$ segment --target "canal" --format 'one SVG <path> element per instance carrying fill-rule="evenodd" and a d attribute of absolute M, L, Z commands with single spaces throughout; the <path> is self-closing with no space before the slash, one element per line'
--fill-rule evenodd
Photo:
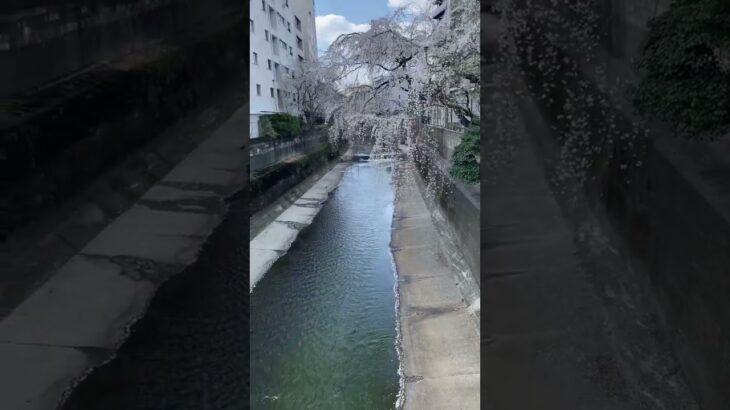
<path fill-rule="evenodd" d="M 145 316 L 137 323 L 113 360 L 97 369 L 76 387 L 65 403 L 64 410 L 131 410 L 312 409 L 393 409 L 399 388 L 393 265 L 389 247 L 394 195 L 389 167 L 358 162 L 348 168 L 342 180 L 310 227 L 304 230 L 287 255 L 283 256 L 261 280 L 253 292 L 249 294 L 248 269 L 249 216 L 246 191 L 230 199 L 228 214 L 203 247 L 197 262 L 161 285 Z M 105 354 L 88 348 L 78 349 L 88 355 Z M 146 268 L 152 273 L 166 268 L 151 266 Z M 246 382 L 250 380 L 250 397 Z"/>
<path fill-rule="evenodd" d="M 253 290 L 250 301 L 251 348 L 250 352 L 251 390 L 251 409 L 389 409 L 395 407 L 399 384 L 398 371 L 399 361 L 396 349 L 396 310 L 395 275 L 390 248 L 390 242 L 394 197 L 391 167 L 362 161 L 347 168 L 340 184 L 310 226 L 302 232 L 287 254 L 279 259 Z"/>

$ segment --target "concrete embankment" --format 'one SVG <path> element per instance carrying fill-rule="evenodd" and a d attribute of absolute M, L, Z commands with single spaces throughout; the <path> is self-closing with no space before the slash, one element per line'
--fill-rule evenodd
<path fill-rule="evenodd" d="M 730 391 L 726 387 L 730 381 L 730 318 L 727 314 L 730 285 L 727 274 L 730 263 L 730 197 L 726 178 L 730 173 L 730 142 L 726 139 L 718 141 L 686 140 L 675 134 L 668 126 L 639 116 L 626 89 L 639 83 L 640 74 L 630 60 L 639 57 L 649 32 L 648 20 L 667 9 L 671 1 L 640 0 L 634 1 L 610 0 L 597 16 L 605 34 L 589 59 L 572 48 L 559 48 L 548 51 L 565 66 L 549 72 L 528 67 L 524 80 L 530 87 L 532 97 L 520 103 L 523 115 L 532 119 L 530 131 L 551 174 L 559 175 L 564 164 L 592 161 L 583 181 L 564 181 L 559 188 L 575 190 L 577 202 L 569 212 L 575 224 L 583 224 L 581 212 L 595 218 L 615 249 L 627 274 L 612 277 L 605 293 L 612 296 L 617 290 L 636 288 L 634 297 L 622 306 L 631 321 L 636 311 L 647 310 L 658 318 L 658 326 L 653 331 L 668 342 L 676 358 L 677 368 L 703 409 L 725 409 L 730 399 Z M 572 151 L 563 136 L 574 132 L 570 119 L 585 115 L 590 132 L 581 146 L 611 146 L 599 160 L 580 151 Z M 568 114 L 573 96 L 599 102 L 600 110 L 587 108 Z M 532 19 L 526 24 L 542 37 L 548 24 Z M 552 104 L 538 97 L 546 89 L 545 84 L 564 84 L 548 93 Z M 641 375 L 640 380 L 652 380 L 657 386 L 668 385 L 662 376 Z M 638 363 L 634 346 L 624 352 L 627 362 Z M 679 408 L 672 398 L 666 400 L 667 408 Z"/>
<path fill-rule="evenodd" d="M 616 191 L 625 175 L 622 156 L 604 157 L 607 166 L 593 167 L 584 181 L 556 171 L 563 160 L 555 131 L 560 124 L 540 102 L 539 98 L 531 98 L 523 80 L 541 90 L 548 81 L 535 76 L 538 72 L 527 70 L 531 75 L 507 81 L 493 81 L 494 86 L 484 90 L 498 106 L 504 106 L 512 116 L 507 124 L 510 129 L 506 160 L 493 162 L 484 188 L 487 201 L 482 208 L 482 239 L 485 336 L 482 352 L 486 368 L 494 369 L 486 375 L 487 405 L 496 408 L 545 409 L 588 408 L 615 409 L 700 409 L 674 356 L 649 292 L 641 288 L 642 279 L 628 261 L 627 255 L 587 198 L 596 186 L 609 182 L 611 188 L 593 198 L 615 210 L 621 210 L 624 199 L 617 200 Z M 600 122 L 591 125 L 592 136 L 603 139 L 612 126 L 618 126 L 629 135 L 630 130 L 621 123 Z M 486 116 L 490 128 L 495 129 L 504 116 Z M 500 19 L 485 14 L 484 18 L 492 27 L 499 27 Z M 552 92 L 568 89 L 576 84 L 566 78 L 563 86 Z M 586 160 L 576 151 L 570 163 Z M 589 88 L 575 89 L 573 95 L 585 95 Z M 493 72 L 510 69 L 495 63 Z M 643 187 L 642 183 L 632 180 L 630 187 Z M 634 226 L 634 234 L 641 232 L 640 226 Z"/>
<path fill-rule="evenodd" d="M 253 238 L 250 243 L 250 285 L 252 292 L 255 285 L 264 275 L 277 259 L 286 253 L 295 240 L 301 230 L 310 225 L 326 200 L 339 183 L 342 177 L 344 170 L 349 164 L 344 162 L 335 166 L 320 179 L 296 201 Z"/>
<path fill-rule="evenodd" d="M 249 237 L 254 238 L 283 212 L 290 207 L 311 188 L 318 181 L 334 167 L 340 162 L 338 161 L 330 161 L 320 165 L 319 169 L 314 169 L 311 174 L 303 173 L 290 175 L 291 181 L 282 185 L 294 184 L 294 186 L 286 191 L 282 194 L 278 195 L 274 192 L 268 191 L 264 194 L 266 198 L 266 205 L 263 205 L 265 198 L 261 198 L 261 205 L 260 209 L 255 209 L 249 208 L 250 218 Z M 282 187 L 275 191 L 280 191 Z"/>
<path fill-rule="evenodd" d="M 193 262 L 206 238 L 220 222 L 226 209 L 224 198 L 245 187 L 248 180 L 245 169 L 247 151 L 241 149 L 241 130 L 247 129 L 248 107 L 244 106 L 239 110 L 158 183 L 146 192 L 138 203 L 120 215 L 66 263 L 53 273 L 52 277 L 4 318 L 0 323 L 0 392 L 3 409 L 47 409 L 57 407 L 68 390 L 91 370 L 113 357 L 116 350 L 127 337 L 131 325 L 142 316 L 156 290 L 161 283 Z"/>
<path fill-rule="evenodd" d="M 252 214 L 260 212 L 268 207 L 297 186 L 304 180 L 317 173 L 333 162 L 337 162 L 339 158 L 339 152 L 323 141 L 322 146 L 312 152 L 301 152 L 255 172 L 251 170 L 250 191 L 250 203 L 249 207 Z"/>
<path fill-rule="evenodd" d="M 407 183 L 399 185 L 396 197 L 391 245 L 398 275 L 400 341 L 402 350 L 402 376 L 405 383 L 404 409 L 478 409 L 480 405 L 480 359 L 478 323 L 461 294 L 458 283 L 462 281 L 461 273 L 454 268 L 445 253 L 443 244 L 439 243 L 440 234 L 417 184 Z M 399 169 L 399 177 L 411 181 L 419 178 L 410 166 L 403 165 Z M 410 173 L 412 177 L 406 178 L 405 173 Z"/>
<path fill-rule="evenodd" d="M 294 157 L 310 154 L 317 151 L 327 145 L 327 128 L 323 127 L 306 132 L 301 136 L 293 140 L 284 142 L 277 143 L 272 141 L 262 142 L 255 140 L 257 143 L 251 145 L 250 167 L 250 171 L 252 175 L 271 166 Z"/>
<path fill-rule="evenodd" d="M 210 106 L 210 102 L 234 88 L 246 89 L 243 77 L 249 54 L 240 48 L 240 39 L 248 29 L 243 17 L 243 4 L 229 1 L 156 2 L 167 6 L 143 12 L 154 4 L 137 0 L 125 3 L 115 0 L 116 7 L 93 9 L 84 17 L 81 8 L 55 21 L 48 15 L 32 23 L 47 21 L 49 25 L 64 22 L 59 33 L 38 27 L 36 33 L 57 34 L 57 38 L 7 51 L 0 51 L 0 72 L 17 72 L 19 82 L 48 80 L 60 74 L 64 77 L 48 84 L 39 82 L 11 99 L 0 102 L 0 242 L 40 219 L 78 193 L 100 174 L 107 171 L 135 151 L 159 138 L 170 127 Z M 154 23 L 161 24 L 159 36 L 155 35 L 130 50 L 111 43 L 130 41 L 139 34 L 141 38 Z M 72 60 L 65 53 L 90 59 L 68 73 L 52 70 L 61 61 Z M 85 28 L 72 35 L 66 29 L 75 23 Z M 174 28 L 160 21 L 179 20 Z M 50 6 L 46 11 L 59 17 L 57 10 Z M 95 27 L 96 18 L 107 21 Z M 187 7 L 204 8 L 208 3 L 208 12 Z M 23 70 L 29 63 L 35 70 Z M 39 76 L 31 75 L 37 68 Z"/>

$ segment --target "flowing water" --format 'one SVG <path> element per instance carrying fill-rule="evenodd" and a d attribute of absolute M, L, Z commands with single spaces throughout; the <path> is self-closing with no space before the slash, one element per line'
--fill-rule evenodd
<path fill-rule="evenodd" d="M 309 228 L 302 232 L 288 254 L 282 257 L 249 294 L 248 223 L 247 192 L 231 197 L 228 214 L 203 247 L 197 262 L 161 285 L 147 312 L 111 361 L 100 367 L 74 389 L 63 410 L 217 410 L 264 409 L 393 409 L 399 389 L 394 282 L 394 273 L 389 246 L 394 194 L 387 166 L 360 163 L 349 167 L 342 181 Z M 94 357 L 105 352 L 79 347 L 79 353 Z M 251 399 L 246 385 L 249 379 Z"/>
<path fill-rule="evenodd" d="M 355 164 L 347 169 L 341 182 L 311 225 L 301 233 L 289 252 L 277 261 L 256 286 L 250 298 L 250 351 L 251 409 L 392 409 L 395 405 L 399 389 L 399 361 L 397 350 L 395 274 L 389 245 L 393 213 L 394 193 L 390 167 L 365 162 Z"/>

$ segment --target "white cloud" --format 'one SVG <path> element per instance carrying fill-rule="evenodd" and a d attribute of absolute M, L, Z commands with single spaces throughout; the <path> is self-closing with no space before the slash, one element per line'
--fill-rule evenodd
<path fill-rule="evenodd" d="M 433 2 L 432 0 L 388 0 L 388 6 L 392 8 L 406 7 L 410 12 L 416 12 L 425 10 L 429 10 L 432 6 Z"/>
<path fill-rule="evenodd" d="M 366 31 L 370 28 L 369 24 L 356 24 L 349 21 L 342 15 L 329 14 L 322 16 L 316 16 L 315 21 L 316 25 L 317 39 L 318 46 L 322 49 L 327 49 L 330 45 L 339 35 L 355 32 L 361 32 Z"/>

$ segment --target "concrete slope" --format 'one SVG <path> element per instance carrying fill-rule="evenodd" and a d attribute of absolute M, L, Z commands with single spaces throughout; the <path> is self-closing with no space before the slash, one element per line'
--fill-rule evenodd
<path fill-rule="evenodd" d="M 256 283 L 260 280 L 273 264 L 277 260 L 287 251 L 294 242 L 300 231 L 310 225 L 326 200 L 331 192 L 337 187 L 348 164 L 340 163 L 330 170 L 296 201 L 258 234 L 250 243 L 250 287 L 252 292 Z"/>
<path fill-rule="evenodd" d="M 399 303 L 403 374 L 405 383 L 405 409 L 466 409 L 480 409 L 480 359 L 478 325 L 463 299 L 456 284 L 461 274 L 447 263 L 438 239 L 439 235 L 431 215 L 416 183 L 407 183 L 399 185 L 396 197 L 392 239 L 391 244 L 398 273 Z M 418 178 L 410 167 L 401 171 L 413 174 L 407 181 Z"/>
<path fill-rule="evenodd" d="M 603 325 L 605 319 L 601 304 L 580 266 L 573 243 L 573 235 L 550 191 L 534 151 L 524 136 L 514 136 L 518 148 L 511 164 L 497 170 L 492 183 L 484 184 L 483 191 L 487 201 L 482 204 L 482 318 L 485 330 L 482 352 L 485 368 L 490 369 L 484 378 L 486 407 L 502 410 L 599 409 L 632 409 L 632 399 L 627 395 L 626 382 Z"/>
<path fill-rule="evenodd" d="M 35 410 L 57 408 L 67 390 L 93 368 L 111 358 L 128 333 L 129 326 L 142 315 L 159 284 L 194 261 L 199 250 L 207 237 L 220 222 L 226 208 L 223 199 L 246 185 L 246 152 L 242 150 L 242 131 L 248 128 L 248 107 L 244 106 L 158 183 L 145 193 L 138 203 L 116 219 L 63 266 L 43 285 L 0 322 L 0 408 L 10 410 Z"/>

